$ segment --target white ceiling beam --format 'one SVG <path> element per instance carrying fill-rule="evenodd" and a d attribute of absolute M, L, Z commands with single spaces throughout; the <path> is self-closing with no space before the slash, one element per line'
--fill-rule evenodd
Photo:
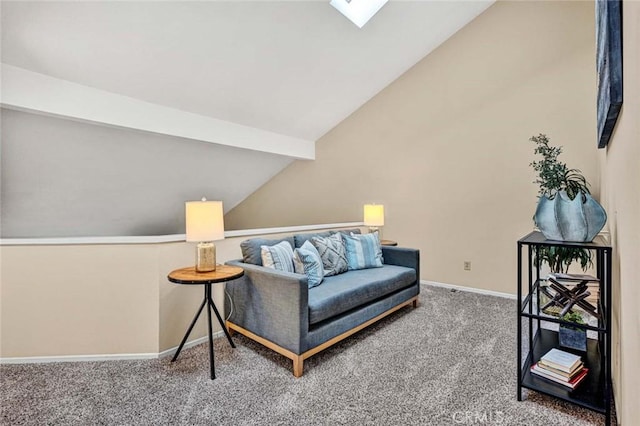
<path fill-rule="evenodd" d="M 315 142 L 242 125 L 151 103 L 59 79 L 3 63 L 1 71 L 2 90 L 0 94 L 0 102 L 3 107 L 104 125 L 145 131 L 285 156 L 298 159 L 315 159 Z"/>

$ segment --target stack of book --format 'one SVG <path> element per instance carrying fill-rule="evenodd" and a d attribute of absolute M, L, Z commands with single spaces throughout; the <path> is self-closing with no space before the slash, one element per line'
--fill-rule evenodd
<path fill-rule="evenodd" d="M 548 352 L 535 364 L 531 368 L 532 373 L 551 381 L 558 383 L 571 389 L 575 389 L 578 385 L 586 376 L 589 370 L 584 365 L 580 356 L 576 355 L 554 348 Z"/>

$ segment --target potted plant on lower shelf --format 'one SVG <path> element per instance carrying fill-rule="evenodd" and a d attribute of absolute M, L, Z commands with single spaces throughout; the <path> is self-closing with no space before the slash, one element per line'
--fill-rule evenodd
<path fill-rule="evenodd" d="M 586 352 L 587 348 L 587 336 L 586 329 L 571 326 L 570 324 L 565 324 L 561 323 L 559 329 L 559 344 L 564 347 L 581 351 Z M 566 314 L 562 317 L 560 319 L 569 323 L 573 323 L 583 325 L 587 324 L 579 312 L 573 311 Z"/>
<path fill-rule="evenodd" d="M 589 267 L 593 266 L 592 255 L 591 251 L 587 249 L 563 246 L 543 246 L 537 248 L 533 259 L 535 267 L 539 267 L 544 264 L 548 264 L 551 273 L 568 273 L 569 267 L 574 261 L 578 261 L 583 271 L 587 271 Z"/>

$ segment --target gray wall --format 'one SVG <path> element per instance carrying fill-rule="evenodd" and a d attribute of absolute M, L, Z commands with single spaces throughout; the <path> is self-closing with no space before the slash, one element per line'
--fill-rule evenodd
<path fill-rule="evenodd" d="M 1 234 L 2 238 L 156 235 L 184 233 L 184 201 L 200 199 L 203 195 L 212 200 L 224 200 L 226 210 L 230 209 L 291 162 L 290 158 L 184 139 L 102 126 L 5 109 L 1 109 Z"/>

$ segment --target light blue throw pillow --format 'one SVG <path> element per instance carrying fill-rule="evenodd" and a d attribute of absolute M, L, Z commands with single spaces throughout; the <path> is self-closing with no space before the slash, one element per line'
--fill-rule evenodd
<path fill-rule="evenodd" d="M 321 257 L 317 250 L 309 241 L 306 241 L 301 247 L 294 250 L 294 259 L 293 257 L 295 271 L 296 273 L 305 274 L 308 279 L 308 288 L 311 288 L 320 285 L 324 277 L 324 271 Z"/>
<path fill-rule="evenodd" d="M 353 233 L 349 235 L 343 234 L 343 239 L 345 244 L 347 261 L 349 270 L 355 270 L 379 267 L 383 267 L 383 261 L 382 252 L 377 232 L 374 233 L 358 235 Z"/>
<path fill-rule="evenodd" d="M 294 272 L 293 257 L 293 250 L 291 244 L 287 241 L 283 241 L 273 246 L 261 245 L 261 255 L 263 266 L 274 269 L 286 272 Z"/>

